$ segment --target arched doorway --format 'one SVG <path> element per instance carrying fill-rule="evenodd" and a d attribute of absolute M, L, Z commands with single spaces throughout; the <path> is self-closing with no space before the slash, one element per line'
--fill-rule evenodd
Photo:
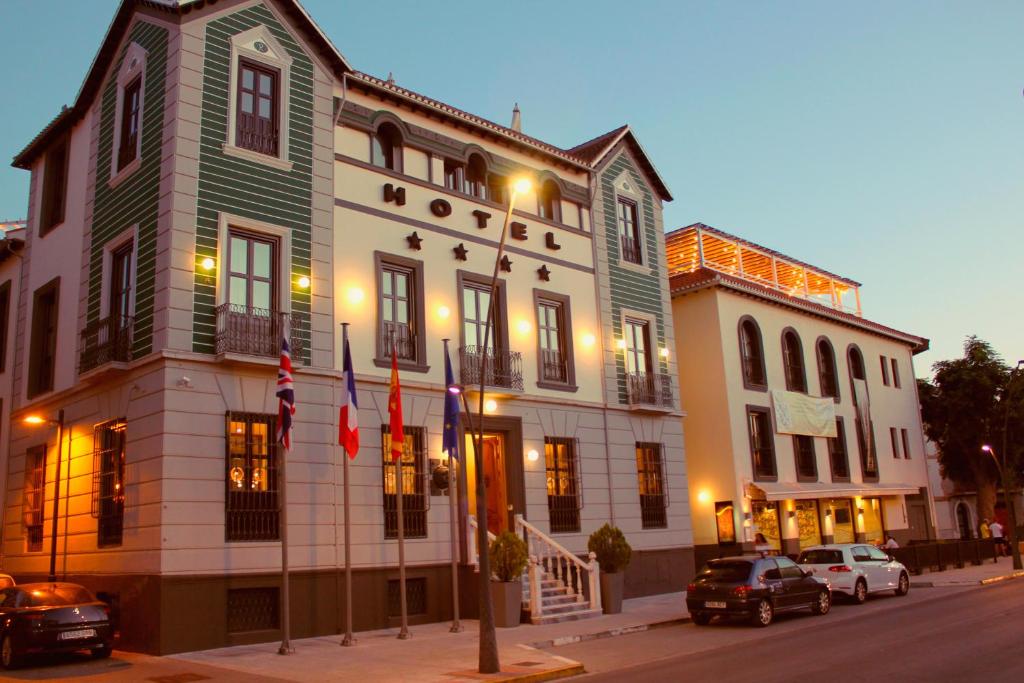
<path fill-rule="evenodd" d="M 956 517 L 960 540 L 968 540 L 973 538 L 973 533 L 970 518 L 970 512 L 968 506 L 963 502 L 959 502 L 956 507 Z"/>

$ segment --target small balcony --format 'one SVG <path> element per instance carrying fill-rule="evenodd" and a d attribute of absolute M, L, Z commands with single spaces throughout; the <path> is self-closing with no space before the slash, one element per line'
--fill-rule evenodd
<path fill-rule="evenodd" d="M 481 366 L 486 356 L 486 369 L 483 376 L 485 386 L 519 392 L 523 391 L 522 356 L 519 352 L 496 349 L 489 349 L 485 352 L 482 347 L 468 346 L 459 348 L 460 362 L 460 380 L 462 385 L 468 389 L 481 384 Z"/>
<path fill-rule="evenodd" d="M 82 348 L 80 356 L 80 372 L 84 373 L 106 364 L 114 362 L 125 363 L 131 361 L 132 334 L 134 319 L 130 316 L 113 315 L 88 324 L 82 332 Z"/>
<path fill-rule="evenodd" d="M 379 347 L 383 352 L 384 359 L 390 360 L 394 351 L 399 361 L 417 361 L 417 340 L 415 332 L 407 324 L 384 321 L 380 331 L 381 337 Z"/>
<path fill-rule="evenodd" d="M 636 408 L 649 408 L 659 410 L 672 410 L 674 406 L 671 379 L 669 375 L 660 373 L 627 373 L 626 378 L 628 406 Z"/>
<path fill-rule="evenodd" d="M 635 264 L 642 264 L 642 255 L 640 243 L 631 236 L 621 235 L 620 240 L 622 255 L 622 259 L 627 262 Z"/>
<path fill-rule="evenodd" d="M 253 308 L 234 304 L 224 304 L 216 308 L 215 352 L 218 356 L 231 355 L 271 358 L 279 358 L 281 351 L 281 342 L 284 334 L 291 331 L 293 318 L 290 314 L 274 310 Z M 298 364 L 303 352 L 304 343 L 291 332 L 289 336 L 291 355 L 293 364 Z"/>
<path fill-rule="evenodd" d="M 569 381 L 568 366 L 565 355 L 561 351 L 546 349 L 541 349 L 541 364 L 542 370 L 541 377 L 543 381 L 555 383 L 566 383 Z"/>

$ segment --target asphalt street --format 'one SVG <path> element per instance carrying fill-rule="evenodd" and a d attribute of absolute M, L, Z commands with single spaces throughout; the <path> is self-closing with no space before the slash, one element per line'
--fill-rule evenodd
<path fill-rule="evenodd" d="M 650 681 L 711 680 L 721 683 L 736 681 L 767 683 L 775 681 L 918 681 L 995 682 L 1024 680 L 1024 579 L 985 587 L 965 589 L 921 589 L 912 592 L 913 600 L 884 596 L 874 598 L 865 606 L 837 604 L 829 615 L 818 617 L 790 614 L 764 630 L 734 623 L 698 627 L 690 624 L 659 629 L 615 639 L 614 643 L 596 641 L 558 649 L 558 654 L 584 662 L 588 670 L 598 672 L 585 677 L 589 681 Z"/>

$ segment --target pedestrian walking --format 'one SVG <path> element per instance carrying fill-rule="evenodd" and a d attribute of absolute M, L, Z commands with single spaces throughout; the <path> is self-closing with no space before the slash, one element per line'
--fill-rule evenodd
<path fill-rule="evenodd" d="M 979 526 L 979 538 L 983 539 L 987 539 L 992 537 L 992 536 L 988 518 L 983 518 Z"/>
<path fill-rule="evenodd" d="M 993 520 L 989 525 L 989 531 L 994 541 L 996 554 L 1000 556 L 1007 554 L 1005 546 L 1005 541 L 1003 531 L 1003 526 L 997 520 Z"/>

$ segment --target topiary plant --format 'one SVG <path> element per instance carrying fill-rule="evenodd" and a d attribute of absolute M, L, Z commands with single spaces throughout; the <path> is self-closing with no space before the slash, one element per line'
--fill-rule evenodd
<path fill-rule="evenodd" d="M 628 565 L 631 557 L 631 548 L 620 529 L 607 523 L 599 529 L 591 534 L 588 541 L 588 551 L 595 553 L 601 573 L 615 573 L 620 571 Z"/>
<path fill-rule="evenodd" d="M 515 534 L 509 531 L 504 531 L 490 544 L 490 556 L 493 574 L 502 582 L 512 582 L 518 580 L 521 576 L 528 563 L 528 550 L 525 542 Z"/>

